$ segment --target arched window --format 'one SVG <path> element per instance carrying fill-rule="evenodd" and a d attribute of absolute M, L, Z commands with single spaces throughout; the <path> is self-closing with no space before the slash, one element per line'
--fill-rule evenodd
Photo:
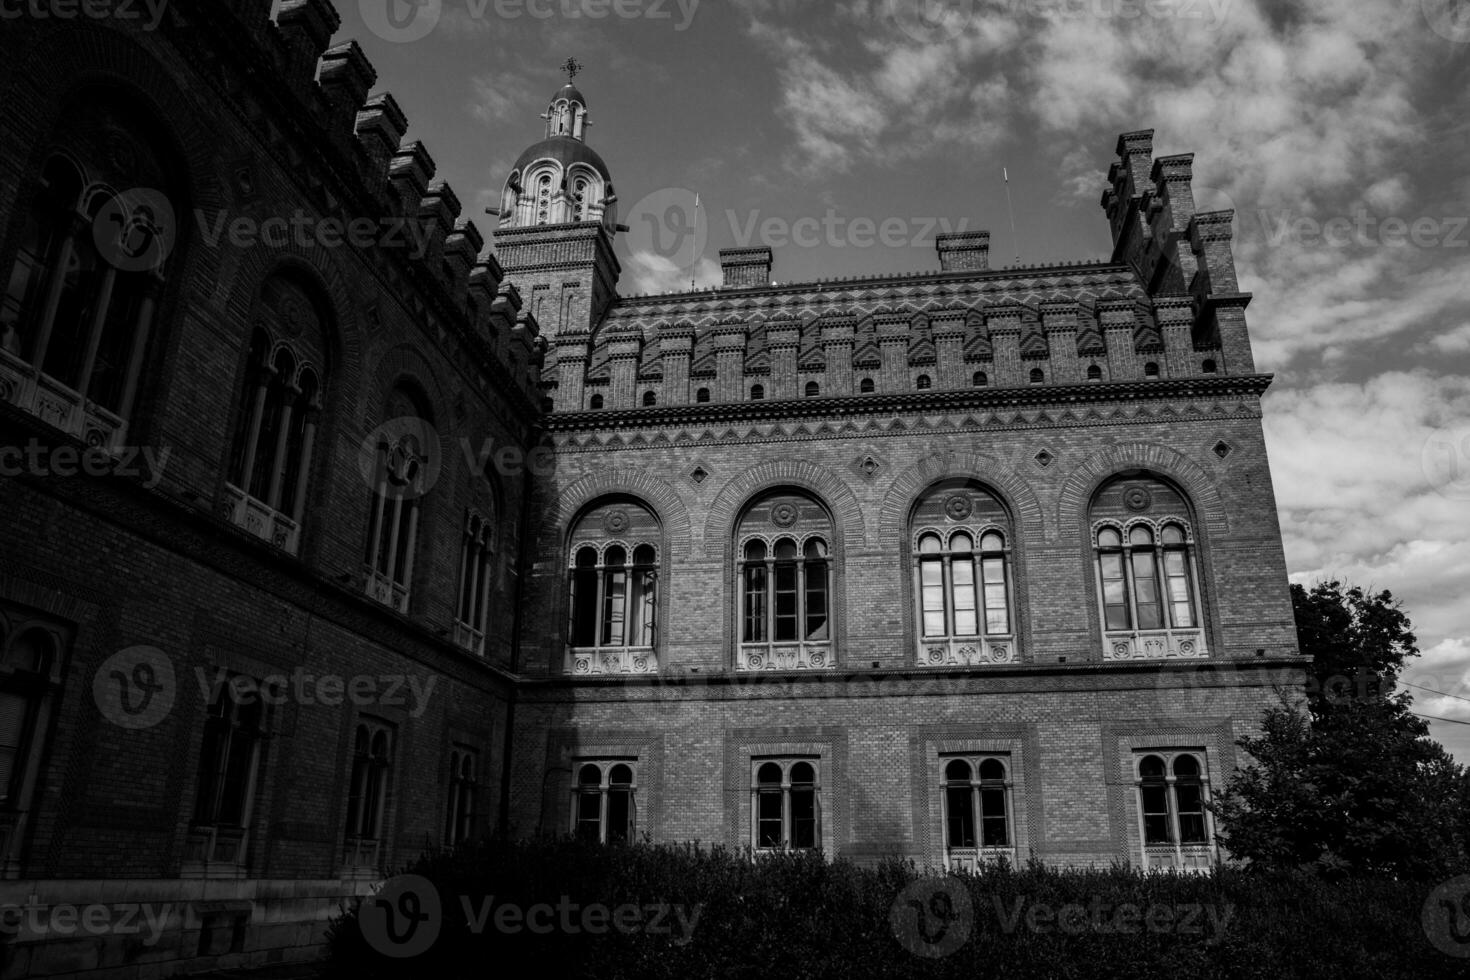
<path fill-rule="evenodd" d="M 1212 816 L 1208 811 L 1209 791 L 1203 751 L 1145 751 L 1135 753 L 1135 774 L 1143 864 L 1145 869 L 1159 867 L 1183 870 L 1207 870 L 1214 862 L 1215 854 Z"/>
<path fill-rule="evenodd" d="M 350 775 L 345 838 L 345 862 L 350 868 L 375 869 L 386 855 L 380 847 L 384 829 L 384 817 L 391 763 L 392 731 L 386 725 L 376 722 L 362 722 L 357 725 L 354 735 L 352 766 Z"/>
<path fill-rule="evenodd" d="M 0 609 L 0 875 L 7 879 L 19 877 L 22 871 L 22 851 L 26 838 L 52 718 L 60 692 L 64 643 L 60 629 L 53 625 L 39 623 L 20 610 Z"/>
<path fill-rule="evenodd" d="M 594 410 L 601 410 L 604 406 L 604 397 L 600 394 L 595 394 L 591 396 L 589 403 L 589 407 Z"/>
<path fill-rule="evenodd" d="M 916 390 L 929 390 L 932 386 L 932 382 L 930 376 L 926 375 L 919 375 L 916 381 Z"/>
<path fill-rule="evenodd" d="M 478 765 L 478 754 L 472 750 L 457 746 L 451 751 L 449 767 L 449 791 L 446 809 L 444 843 L 449 847 L 473 837 L 477 815 L 476 802 L 478 787 L 476 772 Z"/>
<path fill-rule="evenodd" d="M 821 848 L 821 811 L 818 773 L 819 759 L 790 759 L 752 760 L 751 845 L 758 851 L 783 850 L 812 850 Z"/>
<path fill-rule="evenodd" d="M 633 762 L 611 761 L 586 761 L 575 766 L 575 777 L 572 788 L 572 833 L 584 840 L 599 843 L 625 843 L 634 840 L 636 829 L 636 766 Z"/>
<path fill-rule="evenodd" d="M 860 394 L 873 393 L 875 390 L 875 384 L 873 379 L 869 377 L 864 377 L 860 383 Z"/>
<path fill-rule="evenodd" d="M 633 673 L 657 673 L 659 580 L 661 528 L 654 513 L 635 501 L 616 499 L 600 503 L 582 515 L 573 526 L 569 537 L 569 642 L 567 670 L 576 675 Z"/>
<path fill-rule="evenodd" d="M 702 387 L 697 390 L 696 397 L 697 403 L 709 403 L 711 398 L 710 389 L 706 387 Z"/>
<path fill-rule="evenodd" d="M 988 385 L 988 377 L 985 371 L 977 371 L 972 376 L 972 387 L 984 387 Z"/>
<path fill-rule="evenodd" d="M 918 624 L 918 664 L 933 666 L 1012 663 L 1017 657 L 1010 516 L 996 496 L 979 486 L 969 483 L 936 487 L 919 500 L 911 517 L 910 532 Z"/>
<path fill-rule="evenodd" d="M 1217 373 L 1217 363 L 1212 359 L 1207 359 L 1202 362 L 1201 371 L 1204 374 L 1213 374 Z"/>
<path fill-rule="evenodd" d="M 737 530 L 737 572 L 740 600 L 740 638 L 736 669 L 828 669 L 835 665 L 832 646 L 833 630 L 832 523 L 823 505 L 803 495 L 787 491 L 766 494 L 747 509 Z"/>
<path fill-rule="evenodd" d="M 497 522 L 493 500 L 486 498 L 482 504 L 482 511 L 466 510 L 462 536 L 458 594 L 456 606 L 455 640 L 458 645 L 478 655 L 485 655 L 489 623 L 490 599 L 495 589 L 498 569 L 497 558 Z"/>
<path fill-rule="evenodd" d="M 1011 821 L 1011 786 L 1006 759 L 993 756 L 941 758 L 946 856 L 946 865 L 953 870 L 973 870 L 980 862 L 1000 860 L 1014 861 Z"/>
<path fill-rule="evenodd" d="M 247 866 L 248 848 L 247 834 L 250 827 L 266 725 L 265 698 L 254 693 L 238 698 L 235 691 L 259 691 L 259 681 L 232 674 L 227 683 L 220 685 L 206 712 L 199 763 L 194 814 L 186 846 L 185 863 Z"/>
<path fill-rule="evenodd" d="M 645 407 L 654 407 L 657 403 L 657 397 L 655 392 L 651 390 L 645 391 L 642 397 L 642 405 Z"/>
<path fill-rule="evenodd" d="M 234 524 L 292 554 L 298 553 L 312 460 L 322 403 L 322 384 L 326 374 L 327 308 L 313 289 L 289 276 L 277 275 L 265 281 L 259 293 L 253 317 L 255 324 L 247 354 L 244 384 L 237 406 L 234 445 L 225 490 L 228 515 Z"/>
<path fill-rule="evenodd" d="M 166 271 L 180 266 L 182 218 L 187 212 L 176 167 L 157 151 L 171 142 L 167 135 L 114 93 L 91 89 L 69 99 L 49 140 L 52 151 L 36 174 L 28 175 L 15 211 L 17 249 L 0 294 L 0 397 L 89 444 L 111 449 L 121 446 L 137 400 Z"/>
<path fill-rule="evenodd" d="M 765 392 L 763 385 L 757 384 L 752 386 L 750 393 L 751 401 L 764 400 Z"/>
<path fill-rule="evenodd" d="M 817 397 L 820 393 L 820 385 L 815 381 L 809 381 L 805 387 L 805 397 Z"/>
<path fill-rule="evenodd" d="M 426 406 L 417 395 L 400 385 L 391 392 L 382 410 L 384 422 L 378 429 L 368 524 L 369 530 L 366 553 L 368 595 L 401 612 L 407 612 L 413 578 L 423 497 L 434 484 L 433 474 L 440 467 L 438 439 Z"/>
<path fill-rule="evenodd" d="M 1178 490 L 1158 479 L 1127 477 L 1107 482 L 1095 495 L 1089 511 L 1105 659 L 1189 658 L 1206 656 L 1205 638 L 1200 619 L 1200 592 L 1188 504 Z"/>
<path fill-rule="evenodd" d="M 1039 368 L 1035 368 L 1030 371 L 1029 382 L 1034 384 L 1043 383 L 1045 379 L 1043 370 Z"/>
<path fill-rule="evenodd" d="M 1086 376 L 1088 381 L 1100 381 L 1103 377 L 1103 373 L 1101 368 L 1098 364 L 1093 364 L 1088 367 Z"/>
<path fill-rule="evenodd" d="M 1158 377 L 1160 373 L 1159 365 L 1155 362 L 1150 361 L 1145 364 L 1145 368 L 1144 370 L 1145 376 L 1151 378 Z"/>

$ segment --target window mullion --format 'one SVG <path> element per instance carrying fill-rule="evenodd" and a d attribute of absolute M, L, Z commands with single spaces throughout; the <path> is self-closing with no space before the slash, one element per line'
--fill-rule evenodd
<path fill-rule="evenodd" d="M 597 598 L 594 619 L 594 629 L 593 643 L 594 649 L 599 649 L 603 646 L 602 639 L 604 632 L 607 612 L 606 607 L 606 577 L 607 567 L 600 559 L 597 567 Z"/>

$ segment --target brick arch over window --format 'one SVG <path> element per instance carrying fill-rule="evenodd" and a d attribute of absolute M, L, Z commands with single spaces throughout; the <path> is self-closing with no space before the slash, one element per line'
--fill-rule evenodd
<path fill-rule="evenodd" d="M 758 465 L 738 475 L 723 488 L 711 507 L 706 521 L 703 543 L 705 558 L 723 560 L 732 538 L 736 517 L 754 497 L 767 490 L 783 486 L 802 489 L 814 495 L 828 507 L 841 534 L 843 547 L 849 550 L 866 546 L 867 538 L 860 502 L 850 487 L 830 471 L 805 461 L 784 461 Z"/>
<path fill-rule="evenodd" d="M 1040 501 L 1029 484 L 1017 474 L 1004 470 L 994 457 L 967 453 L 936 453 L 923 458 L 896 478 L 883 500 L 880 515 L 880 533 L 878 546 L 886 551 L 904 548 L 910 512 L 918 496 L 932 484 L 946 480 L 974 480 L 992 487 L 1012 509 L 1016 525 L 1024 540 L 1040 542 L 1044 532 L 1044 517 Z"/>
<path fill-rule="evenodd" d="M 672 486 L 640 469 L 625 468 L 602 470 L 590 474 L 571 484 L 557 498 L 556 504 L 543 522 L 541 530 L 543 540 L 559 545 L 572 523 L 594 500 L 611 495 L 623 495 L 642 500 L 662 521 L 667 539 L 671 560 L 686 559 L 692 554 L 691 534 L 692 526 L 687 508 Z"/>
<path fill-rule="evenodd" d="M 405 384 L 414 389 L 427 401 L 426 409 L 432 417 L 433 424 L 444 427 L 450 417 L 443 388 L 436 370 L 420 354 L 406 343 L 386 351 L 376 366 L 374 386 L 364 393 L 366 410 L 373 415 L 381 412 L 383 397 L 396 386 Z M 440 431 L 441 450 L 445 449 L 445 435 Z M 450 460 L 446 458 L 446 472 L 449 468 Z M 380 424 L 388 419 L 376 419 Z"/>
<path fill-rule="evenodd" d="M 1132 443 L 1112 447 L 1091 456 L 1076 468 L 1062 488 L 1059 498 L 1057 526 L 1058 537 L 1064 540 L 1080 535 L 1084 517 L 1094 494 L 1105 481 L 1132 471 L 1148 472 L 1176 483 L 1196 508 L 1196 516 L 1211 534 L 1226 534 L 1229 526 L 1223 501 L 1209 474 L 1200 465 L 1176 450 L 1155 444 Z"/>

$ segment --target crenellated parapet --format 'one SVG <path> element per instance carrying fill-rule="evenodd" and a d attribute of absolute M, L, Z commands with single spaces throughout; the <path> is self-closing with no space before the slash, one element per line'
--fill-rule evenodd
<path fill-rule="evenodd" d="M 1113 261 L 1131 266 L 1152 298 L 1186 297 L 1189 307 L 1188 335 L 1196 351 L 1215 351 L 1223 370 L 1240 375 L 1254 372 L 1254 364 L 1243 312 L 1251 297 L 1239 291 L 1231 244 L 1233 211 L 1197 213 L 1193 193 L 1193 154 L 1153 157 L 1152 129 L 1124 134 L 1119 138 L 1101 204 L 1108 217 L 1114 245 Z M 1169 321 L 1159 332 L 1179 331 L 1180 306 L 1171 300 L 1167 305 Z M 1167 338 L 1158 342 L 1167 348 Z"/>

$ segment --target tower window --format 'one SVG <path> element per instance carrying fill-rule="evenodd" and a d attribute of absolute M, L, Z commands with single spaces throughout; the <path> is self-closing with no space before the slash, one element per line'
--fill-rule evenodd
<path fill-rule="evenodd" d="M 642 403 L 644 407 L 654 407 L 657 403 L 657 398 L 656 393 L 650 390 L 651 391 L 645 391 L 642 397 Z"/>
<path fill-rule="evenodd" d="M 929 375 L 920 375 L 916 380 L 916 388 L 919 390 L 929 390 L 933 384 Z"/>
<path fill-rule="evenodd" d="M 988 385 L 988 377 L 985 371 L 977 371 L 972 376 L 972 387 L 984 387 Z"/>
<path fill-rule="evenodd" d="M 711 395 L 708 387 L 703 387 L 698 389 L 696 396 L 696 401 L 699 403 L 709 403 Z"/>
<path fill-rule="evenodd" d="M 594 410 L 598 410 L 604 408 L 604 397 L 600 394 L 593 394 L 589 401 L 589 407 Z"/>
<path fill-rule="evenodd" d="M 765 393 L 764 386 L 757 384 L 752 386 L 750 393 L 751 400 L 763 400 Z"/>
<path fill-rule="evenodd" d="M 1039 368 L 1035 368 L 1031 370 L 1029 377 L 1030 382 L 1034 384 L 1043 383 L 1045 379 L 1043 370 Z"/>
<path fill-rule="evenodd" d="M 1217 373 L 1217 363 L 1212 359 L 1206 359 L 1202 364 L 1201 369 L 1203 374 L 1213 374 Z"/>
<path fill-rule="evenodd" d="M 820 387 L 818 383 L 814 381 L 806 383 L 805 390 L 805 397 L 817 397 L 820 393 Z"/>
<path fill-rule="evenodd" d="M 1146 377 L 1158 377 L 1160 372 L 1159 365 L 1155 362 L 1150 361 L 1146 363 L 1144 372 Z"/>
<path fill-rule="evenodd" d="M 875 390 L 875 384 L 872 378 L 863 378 L 860 383 L 860 394 L 873 393 Z"/>
<path fill-rule="evenodd" d="M 1100 366 L 1096 364 L 1091 364 L 1087 370 L 1087 380 L 1092 381 L 1098 381 L 1102 380 L 1102 370 Z"/>

